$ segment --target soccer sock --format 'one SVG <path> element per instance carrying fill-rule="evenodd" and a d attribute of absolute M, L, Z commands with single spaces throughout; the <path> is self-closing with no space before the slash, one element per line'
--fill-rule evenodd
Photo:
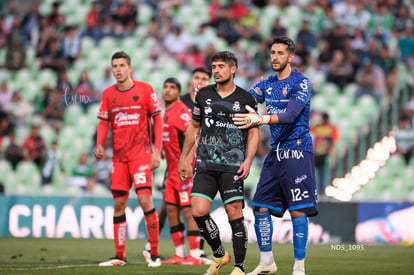
<path fill-rule="evenodd" d="M 200 232 L 200 233 L 211 247 L 212 248 L 214 257 L 219 258 L 224 256 L 225 254 L 225 250 L 221 243 L 219 230 L 216 224 L 209 214 L 207 214 L 207 215 L 199 217 L 194 217 L 195 220 L 199 228 Z"/>
<path fill-rule="evenodd" d="M 190 255 L 196 258 L 199 258 L 201 253 L 200 248 L 199 250 L 200 244 L 200 239 L 201 239 L 199 231 L 188 231 L 188 239 L 190 251 Z"/>
<path fill-rule="evenodd" d="M 269 212 L 264 212 L 254 211 L 255 221 L 254 227 L 260 252 L 260 265 L 266 266 L 267 265 L 271 265 L 274 261 L 272 249 L 272 245 L 273 225 L 271 217 Z"/>
<path fill-rule="evenodd" d="M 244 261 L 246 256 L 247 246 L 247 231 L 244 222 L 244 218 L 242 217 L 235 220 L 229 221 L 230 224 L 232 229 L 232 234 L 233 250 L 235 258 L 235 266 L 241 268 L 243 272 L 244 270 Z"/>
<path fill-rule="evenodd" d="M 200 242 L 200 250 L 204 250 L 204 245 L 205 241 L 203 237 L 201 237 Z"/>
<path fill-rule="evenodd" d="M 151 255 L 159 256 L 158 246 L 159 244 L 159 229 L 158 216 L 156 211 L 155 208 L 145 213 L 144 212 L 148 236 L 148 238 L 151 248 Z"/>
<path fill-rule="evenodd" d="M 306 253 L 308 234 L 308 220 L 306 215 L 301 215 L 303 216 L 296 217 L 292 217 L 293 231 L 293 237 L 294 255 L 295 259 L 303 259 L 306 257 Z"/>
<path fill-rule="evenodd" d="M 179 224 L 170 228 L 171 237 L 175 247 L 176 252 L 176 256 L 177 255 L 184 258 L 186 256 L 185 245 L 185 237 L 184 239 L 185 232 L 185 228 L 183 224 Z"/>
<path fill-rule="evenodd" d="M 124 213 L 124 215 L 117 217 L 113 217 L 114 236 L 114 240 L 116 253 L 116 257 L 121 258 L 119 259 L 125 260 L 126 256 L 125 254 L 126 242 L 126 231 L 127 227 L 126 216 Z"/>

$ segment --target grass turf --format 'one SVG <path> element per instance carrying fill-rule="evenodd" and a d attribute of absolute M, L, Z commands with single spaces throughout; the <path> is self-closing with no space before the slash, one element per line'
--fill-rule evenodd
<path fill-rule="evenodd" d="M 158 268 L 148 268 L 141 253 L 145 240 L 127 240 L 127 247 L 128 265 L 119 267 L 97 267 L 98 263 L 114 255 L 113 240 L 79 239 L 0 238 L 0 274 L 115 274 L 178 274 L 202 274 L 207 269 L 208 265 L 196 266 L 164 265 Z M 372 246 L 364 245 L 362 249 L 361 245 L 343 244 L 339 246 L 323 245 L 310 245 L 308 247 L 308 254 L 306 262 L 306 274 L 365 274 L 414 274 L 414 247 L 376 245 Z M 293 249 L 291 244 L 280 244 L 274 243 L 273 249 L 278 268 L 277 274 L 291 274 L 291 269 L 293 262 Z M 259 260 L 259 253 L 256 242 L 248 245 L 245 264 L 247 272 L 253 271 Z M 160 254 L 166 258 L 170 257 L 174 252 L 172 241 L 163 239 L 160 244 Z M 233 258 L 231 262 L 220 270 L 220 274 L 228 274 L 232 271 Z M 225 243 L 226 248 L 233 256 L 231 244 Z M 210 252 L 209 247 L 206 252 Z"/>

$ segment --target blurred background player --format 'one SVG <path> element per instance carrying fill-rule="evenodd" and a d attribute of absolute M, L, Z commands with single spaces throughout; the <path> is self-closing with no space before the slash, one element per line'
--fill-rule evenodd
<path fill-rule="evenodd" d="M 234 77 L 238 67 L 237 58 L 232 52 L 218 52 L 212 56 L 212 71 L 216 84 L 201 88 L 197 93 L 191 121 L 186 133 L 186 137 L 178 168 L 180 176 L 183 181 L 190 179 L 193 172 L 193 156 L 192 148 L 198 141 L 196 166 L 191 195 L 191 201 L 193 216 L 200 230 L 201 234 L 213 250 L 213 262 L 204 274 L 209 275 L 218 274 L 219 269 L 230 261 L 230 256 L 223 246 L 220 237 L 219 228 L 210 215 L 211 206 L 216 194 L 220 192 L 232 231 L 232 243 L 235 261 L 232 275 L 244 274 L 244 263 L 247 246 L 247 234 L 242 211 L 244 200 L 243 180 L 247 178 L 258 145 L 258 128 L 252 128 L 246 131 L 238 129 L 233 123 L 231 118 L 235 112 L 245 112 L 245 105 L 257 107 L 254 97 L 241 88 L 234 84 Z"/>
<path fill-rule="evenodd" d="M 261 116 L 252 110 L 247 114 L 236 114 L 234 118 L 235 124 L 244 129 L 264 124 L 270 125 L 272 149 L 265 159 L 255 194 L 252 201 L 255 219 L 254 225 L 258 244 L 260 251 L 260 264 L 248 275 L 269 274 L 274 274 L 277 270 L 272 251 L 273 222 L 271 216 L 282 217 L 287 209 L 290 213 L 293 227 L 293 236 L 294 258 L 293 275 L 305 275 L 304 263 L 306 255 L 308 232 L 308 218 L 318 214 L 313 149 L 309 120 L 310 112 L 311 85 L 308 79 L 298 71 L 291 68 L 290 64 L 294 58 L 295 50 L 295 43 L 287 36 L 273 39 L 270 56 L 272 69 L 277 73 L 258 83 L 249 91 L 259 103 L 265 103 L 269 114 Z"/>
<path fill-rule="evenodd" d="M 170 226 L 171 237 L 175 247 L 175 255 L 168 260 L 161 262 L 164 264 L 175 264 L 196 265 L 203 264 L 200 258 L 200 234 L 197 225 L 192 216 L 191 203 L 190 194 L 191 196 L 192 178 L 182 182 L 178 175 L 178 162 L 184 142 L 185 132 L 191 120 L 191 113 L 186 105 L 180 101 L 180 97 L 181 85 L 176 78 L 167 78 L 164 82 L 162 92 L 162 97 L 165 104 L 163 141 L 163 148 L 167 164 L 167 177 L 166 181 L 164 199 L 167 206 L 167 213 Z M 181 211 L 183 212 L 188 228 L 187 236 L 189 241 L 190 255 L 187 256 L 185 244 L 185 228 L 181 218 Z M 193 155 L 195 155 L 195 146 L 193 150 Z"/>
<path fill-rule="evenodd" d="M 188 93 L 180 97 L 180 100 L 191 110 L 193 110 L 196 93 L 200 88 L 210 84 L 211 75 L 212 75 L 210 70 L 204 67 L 196 67 L 192 72 L 192 77 L 189 82 Z"/>
<path fill-rule="evenodd" d="M 157 267 L 161 265 L 158 248 L 159 238 L 159 231 L 158 216 L 153 204 L 152 193 L 152 186 L 153 170 L 159 167 L 161 158 L 163 125 L 160 105 L 153 89 L 148 83 L 134 80 L 131 76 L 132 71 L 131 60 L 128 54 L 124 52 L 115 52 L 112 57 L 112 71 L 117 83 L 109 87 L 103 92 L 101 104 L 98 115 L 100 120 L 97 131 L 97 144 L 95 155 L 97 159 L 103 159 L 105 154 L 104 144 L 110 123 L 113 133 L 113 167 L 111 189 L 114 200 L 114 214 L 113 225 L 116 256 L 98 265 L 103 266 L 126 265 L 125 245 L 126 241 L 127 224 L 125 210 L 128 204 L 129 192 L 133 184 L 140 205 L 144 213 L 148 236 L 151 248 L 151 259 L 148 264 L 149 267 Z M 154 129 L 154 150 L 152 142 L 152 131 L 149 126 L 152 118 Z"/>

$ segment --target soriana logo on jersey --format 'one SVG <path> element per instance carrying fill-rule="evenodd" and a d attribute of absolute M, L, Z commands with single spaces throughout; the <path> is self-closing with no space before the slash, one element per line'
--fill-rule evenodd
<path fill-rule="evenodd" d="M 136 113 L 129 114 L 121 112 L 120 112 L 116 114 L 114 120 L 114 124 L 118 127 L 124 126 L 127 125 L 135 125 L 139 124 L 139 120 L 140 114 Z"/>

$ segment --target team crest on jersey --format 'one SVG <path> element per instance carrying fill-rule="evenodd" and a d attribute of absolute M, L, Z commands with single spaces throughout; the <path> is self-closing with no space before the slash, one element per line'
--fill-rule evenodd
<path fill-rule="evenodd" d="M 236 112 L 240 111 L 241 107 L 240 109 L 240 102 L 239 101 L 235 101 L 233 104 L 232 110 L 235 112 Z"/>
<path fill-rule="evenodd" d="M 106 111 L 101 111 L 99 115 L 101 118 L 106 119 L 108 118 L 108 112 Z"/>
<path fill-rule="evenodd" d="M 201 113 L 199 108 L 198 107 L 194 107 L 194 112 L 196 115 L 200 115 Z"/>
<path fill-rule="evenodd" d="M 136 102 L 137 100 L 138 102 L 139 96 L 133 96 L 133 100 Z"/>
<path fill-rule="evenodd" d="M 299 146 L 303 143 L 302 142 L 301 139 L 298 139 L 296 142 L 298 147 Z"/>
<path fill-rule="evenodd" d="M 263 94 L 260 88 L 259 87 L 255 87 L 254 90 L 258 95 L 262 95 Z"/>
<path fill-rule="evenodd" d="M 283 97 L 284 96 L 286 96 L 288 92 L 288 88 L 286 87 L 285 86 L 282 90 Z"/>

